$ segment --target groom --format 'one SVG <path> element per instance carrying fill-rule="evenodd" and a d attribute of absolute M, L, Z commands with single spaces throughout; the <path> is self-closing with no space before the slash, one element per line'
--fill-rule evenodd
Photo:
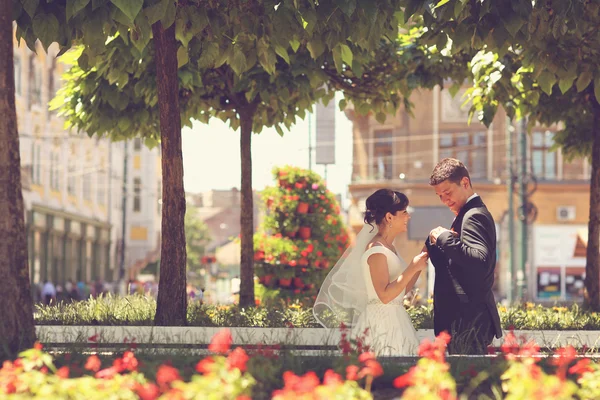
<path fill-rule="evenodd" d="M 425 243 L 431 260 L 435 268 L 434 299 L 434 329 L 436 336 L 443 331 L 450 333 L 452 338 L 448 349 L 450 353 L 473 354 L 484 354 L 495 336 L 500 338 L 502 334 L 499 316 L 492 290 L 496 260 L 496 235 L 494 219 L 479 196 L 473 190 L 468 170 L 460 160 L 447 158 L 440 161 L 435 167 L 430 178 L 430 183 L 441 200 L 456 216 L 450 230 L 440 227 L 433 229 Z"/>

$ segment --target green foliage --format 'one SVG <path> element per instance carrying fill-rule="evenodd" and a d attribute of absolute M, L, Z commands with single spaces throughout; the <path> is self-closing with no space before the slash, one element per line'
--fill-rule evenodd
<path fill-rule="evenodd" d="M 317 294 L 318 287 L 329 270 L 345 250 L 349 239 L 340 216 L 340 208 L 333 194 L 327 190 L 324 183 L 316 173 L 296 167 L 277 167 L 272 170 L 278 186 L 265 189 L 262 194 L 267 214 L 262 227 L 255 236 L 255 260 L 256 274 L 259 278 L 260 283 L 269 288 L 277 288 L 283 297 L 303 298 L 309 300 Z"/>
<path fill-rule="evenodd" d="M 56 306 L 36 305 L 35 321 L 36 325 L 105 325 L 144 326 L 152 325 L 157 302 L 152 298 L 137 295 L 122 297 L 109 296 L 70 303 L 61 303 Z M 188 321 L 190 326 L 265 327 L 321 327 L 314 318 L 312 312 L 312 303 L 308 305 L 297 302 L 288 305 L 283 302 L 274 301 L 255 307 L 244 307 L 225 305 L 213 305 L 192 303 L 188 307 Z M 513 328 L 517 330 L 600 330 L 600 313 L 586 311 L 575 305 L 569 307 L 546 307 L 529 303 L 510 307 L 498 306 L 503 329 Z M 416 329 L 433 329 L 433 310 L 431 304 L 413 306 L 406 308 Z"/>
<path fill-rule="evenodd" d="M 412 7 L 405 17 L 422 17 L 428 31 L 424 36 L 434 38 L 447 35 L 452 41 L 451 52 L 459 54 L 466 49 L 480 51 L 471 61 L 475 84 L 469 95 L 473 101 L 472 114 L 477 113 L 479 120 L 487 125 L 491 123 L 499 106 L 504 107 L 510 117 L 528 116 L 530 124 L 541 123 L 547 125 L 563 122 L 566 127 L 556 136 L 556 144 L 564 149 L 566 156 L 589 155 L 592 136 L 592 107 L 600 102 L 600 72 L 597 61 L 600 56 L 600 6 L 597 2 L 576 0 L 523 2 L 506 0 L 491 2 L 481 2 L 477 0 L 446 0 L 438 2 L 433 12 L 427 11 L 425 3 Z"/>

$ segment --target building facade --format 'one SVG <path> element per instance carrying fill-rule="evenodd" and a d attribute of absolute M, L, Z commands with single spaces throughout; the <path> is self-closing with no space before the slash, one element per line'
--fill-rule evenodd
<path fill-rule="evenodd" d="M 123 215 L 126 223 L 124 275 L 135 272 L 134 266 L 159 249 L 160 217 L 160 155 L 157 149 L 140 148 L 136 143 L 112 142 L 107 139 L 89 138 L 86 134 L 64 129 L 64 121 L 53 111 L 49 111 L 48 104 L 61 86 L 61 76 L 66 67 L 57 60 L 58 47 L 55 43 L 46 52 L 39 46 L 37 54 L 29 50 L 22 42 L 20 46 L 14 39 L 15 90 L 22 169 L 22 177 L 26 224 L 28 231 L 31 282 L 35 284 L 47 280 L 63 285 L 68 280 L 87 282 L 98 279 L 108 282 L 119 280 L 123 242 Z M 128 181 L 124 182 L 125 160 L 128 166 Z M 124 208 L 124 196 L 127 200 Z"/>
<path fill-rule="evenodd" d="M 504 113 L 500 111 L 489 129 L 475 120 L 469 124 L 467 109 L 460 106 L 463 101 L 461 91 L 453 98 L 447 90 L 437 87 L 430 91 L 419 91 L 412 96 L 414 119 L 403 109 L 382 124 L 367 116 L 360 116 L 351 109 L 345 111 L 353 123 L 353 173 L 349 190 L 352 201 L 350 212 L 350 223 L 356 231 L 362 226 L 362 215 L 366 198 L 377 189 L 384 187 L 400 190 L 409 196 L 413 212 L 408 232 L 398 240 L 398 248 L 405 259 L 409 260 L 419 252 L 429 231 L 439 225 L 449 227 L 454 217 L 439 200 L 428 183 L 430 174 L 435 164 L 446 156 L 461 159 L 469 169 L 475 191 L 481 196 L 496 220 L 499 241 L 496 292 L 500 298 L 506 296 L 514 277 L 509 270 L 508 191 L 507 143 L 509 131 L 517 150 L 521 131 L 519 126 L 510 126 Z M 531 179 L 528 218 L 528 259 L 525 269 L 527 288 L 527 298 L 541 301 L 580 299 L 585 261 L 585 249 L 589 204 L 589 181 L 591 172 L 589 162 L 582 159 L 567 162 L 559 151 L 550 151 L 554 129 L 535 127 L 527 138 L 526 168 Z M 429 285 L 422 278 L 421 287 L 430 293 L 432 277 L 429 273 Z M 518 226 L 518 201 L 515 189 L 515 226 Z M 519 237 L 514 235 L 515 248 L 520 249 Z M 517 173 L 519 165 L 515 163 L 512 170 Z"/>

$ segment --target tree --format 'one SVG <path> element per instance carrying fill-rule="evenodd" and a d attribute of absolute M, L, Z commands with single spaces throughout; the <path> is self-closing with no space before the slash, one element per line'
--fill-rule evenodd
<path fill-rule="evenodd" d="M 35 330 L 33 318 L 33 308 L 29 277 L 27 239 L 25 231 L 24 208 L 21 186 L 20 154 L 15 99 L 13 52 L 12 5 L 12 0 L 0 0 L 0 52 L 4 55 L 0 60 L 0 113 L 2 120 L 0 128 L 0 198 L 0 274 L 3 278 L 0 282 L 0 307 L 3 311 L 0 321 L 0 360 L 11 357 L 24 349 L 32 346 L 35 340 Z"/>
<path fill-rule="evenodd" d="M 582 0 L 567 0 L 563 1 L 539 0 L 534 2 L 505 0 L 500 1 L 456 0 L 429 1 L 425 2 L 410 0 L 403 2 L 406 7 L 405 20 L 419 14 L 428 28 L 422 39 L 432 41 L 451 39 L 453 52 L 465 50 L 483 51 L 472 61 L 476 87 L 471 94 L 474 101 L 472 112 L 479 112 L 479 120 L 489 125 L 498 107 L 502 104 L 509 116 L 528 117 L 530 125 L 539 122 L 548 125 L 562 121 L 566 127 L 556 136 L 556 144 L 562 147 L 567 156 L 591 155 L 592 171 L 590 186 L 590 210 L 586 267 L 585 296 L 586 305 L 596 310 L 600 309 L 600 83 L 600 69 L 597 62 L 600 56 L 600 4 L 594 1 Z"/>
<path fill-rule="evenodd" d="M 207 226 L 199 216 L 196 207 L 186 208 L 185 223 L 186 249 L 187 259 L 187 270 L 190 271 L 201 264 L 201 258 L 205 255 L 206 247 L 211 240 L 210 233 Z"/>
<path fill-rule="evenodd" d="M 220 2 L 202 10 L 191 2 L 179 6 L 176 35 L 179 41 L 178 55 L 181 113 L 184 124 L 188 126 L 193 118 L 206 122 L 212 116 L 228 121 L 233 129 L 240 128 L 240 147 L 242 163 L 241 208 L 241 272 L 240 305 L 254 305 L 253 280 L 253 214 L 251 174 L 251 134 L 260 132 L 264 127 L 273 127 L 283 135 L 282 124 L 288 128 L 318 100 L 327 101 L 332 98 L 335 90 L 342 90 L 362 113 L 375 112 L 379 118 L 396 111 L 401 102 L 400 89 L 407 93 L 414 88 L 424 62 L 439 63 L 439 51 L 434 57 L 424 56 L 425 50 L 398 40 L 398 25 L 393 2 L 381 2 L 373 9 L 346 9 L 324 4 L 318 7 L 309 3 L 282 2 L 276 7 L 269 1 L 260 6 L 243 2 L 245 14 L 241 16 L 236 9 L 224 8 Z M 76 53 L 67 88 L 56 101 L 69 121 L 77 128 L 92 134 L 145 135 L 150 141 L 156 137 L 154 130 L 158 123 L 152 58 L 156 56 L 150 47 L 142 55 L 132 49 L 127 37 L 117 34 L 96 55 L 101 62 L 91 63 L 85 52 Z M 404 64 L 391 62 L 399 47 L 405 50 Z M 390 86 L 383 84 L 372 77 L 371 73 Z M 389 66 L 379 63 L 390 59 Z M 393 39 L 381 40 L 385 34 Z"/>
<path fill-rule="evenodd" d="M 278 185 L 265 189 L 261 194 L 265 209 L 267 213 L 260 231 L 255 235 L 255 258 L 259 282 L 266 287 L 278 290 L 281 298 L 288 303 L 290 299 L 306 300 L 306 304 L 312 304 L 319 288 L 329 270 L 342 255 L 348 244 L 348 235 L 340 215 L 340 207 L 332 193 L 328 191 L 320 176 L 314 172 L 296 167 L 275 167 L 272 172 Z"/>

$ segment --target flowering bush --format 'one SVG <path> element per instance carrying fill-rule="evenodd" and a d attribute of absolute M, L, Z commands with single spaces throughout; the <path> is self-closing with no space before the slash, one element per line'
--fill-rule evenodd
<path fill-rule="evenodd" d="M 348 244 L 348 236 L 339 214 L 340 208 L 332 193 L 328 191 L 320 177 L 314 172 L 295 167 L 276 168 L 272 171 L 278 186 L 267 188 L 263 191 L 262 196 L 267 214 L 259 231 L 255 236 L 255 270 L 261 284 L 269 289 L 278 289 L 286 299 L 304 299 L 314 296 L 327 271 L 344 252 Z"/>
<path fill-rule="evenodd" d="M 37 344 L 34 348 L 21 353 L 19 358 L 13 362 L 5 361 L 0 371 L 0 395 L 24 398 L 50 398 L 67 399 L 71 398 L 100 399 L 110 398 L 151 400 L 159 398 L 164 399 L 183 399 L 210 398 L 243 400 L 249 399 L 255 379 L 245 371 L 249 357 L 241 347 L 230 351 L 231 336 L 228 330 L 223 330 L 214 337 L 209 348 L 215 355 L 203 359 L 195 366 L 198 374 L 193 376 L 189 382 L 183 381 L 177 368 L 164 364 L 157 368 L 155 382 L 148 381 L 138 370 L 138 361 L 132 352 L 128 351 L 113 361 L 112 365 L 102 368 L 102 363 L 96 355 L 89 356 L 84 368 L 91 374 L 76 378 L 69 378 L 70 370 L 67 365 L 58 369 L 53 365 L 51 356 L 43 352 L 41 345 Z"/>
<path fill-rule="evenodd" d="M 312 362 L 302 371 L 297 370 L 301 363 L 293 361 L 285 367 L 281 348 L 274 346 L 261 346 L 247 351 L 239 347 L 232 349 L 232 336 L 226 328 L 213 337 L 209 347 L 211 355 L 191 364 L 195 373 L 181 372 L 181 365 L 161 363 L 145 374 L 139 370 L 144 365 L 130 350 L 110 361 L 91 354 L 80 367 L 74 363 L 57 368 L 53 363 L 52 357 L 43 351 L 40 344 L 20 354 L 17 360 L 4 362 L 0 370 L 0 398 L 79 399 L 189 399 L 204 398 L 245 400 L 251 398 L 266 398 L 271 394 L 273 399 L 370 399 L 373 381 L 384 374 L 384 368 L 360 339 L 340 342 L 345 367 L 340 371 L 328 368 L 321 379 L 313 369 L 320 367 Z M 517 337 L 510 331 L 501 347 L 502 354 L 494 358 L 493 367 L 498 367 L 498 374 L 490 374 L 491 369 L 469 370 L 470 384 L 459 389 L 444 353 L 450 336 L 442 334 L 432 342 L 424 339 L 419 348 L 419 360 L 407 373 L 395 378 L 393 385 L 404 391 L 394 398 L 411 399 L 437 399 L 477 398 L 472 389 L 485 382 L 484 392 L 491 390 L 495 398 L 514 399 L 600 399 L 600 367 L 598 363 L 583 357 L 572 347 L 559 348 L 548 358 L 540 357 L 538 345 Z M 332 363 L 331 357 L 322 358 Z M 395 359 L 388 366 L 391 370 Z"/>
<path fill-rule="evenodd" d="M 403 398 L 408 399 L 423 399 L 432 400 L 436 399 L 451 400 L 457 398 L 456 391 L 456 383 L 449 371 L 449 365 L 445 359 L 445 353 L 447 346 L 450 341 L 450 335 L 443 332 L 432 342 L 427 339 L 423 340 L 419 347 L 418 353 L 420 358 L 416 366 L 410 368 L 408 372 L 394 380 L 394 386 L 398 388 L 408 387 L 403 394 Z"/>

